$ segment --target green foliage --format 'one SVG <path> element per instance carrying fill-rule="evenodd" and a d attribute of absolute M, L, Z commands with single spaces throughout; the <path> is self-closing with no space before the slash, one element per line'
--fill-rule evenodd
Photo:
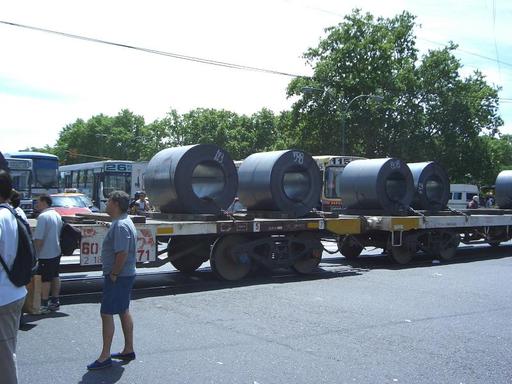
<path fill-rule="evenodd" d="M 356 9 L 339 24 L 326 30 L 326 35 L 317 46 L 306 51 L 305 58 L 315 72 L 311 79 L 299 78 L 290 81 L 287 94 L 302 97 L 294 104 L 292 113 L 294 135 L 304 148 L 316 154 L 327 153 L 339 154 L 341 150 L 342 127 L 345 122 L 347 153 L 371 158 L 391 156 L 398 157 L 410 162 L 437 160 L 447 169 L 454 182 L 466 179 L 483 180 L 488 178 L 493 159 L 484 136 L 495 136 L 503 122 L 497 114 L 499 89 L 489 86 L 479 71 L 463 79 L 460 74 L 462 66 L 452 53 L 456 47 L 453 43 L 442 49 L 430 51 L 420 59 L 414 42 L 415 17 L 406 12 L 391 18 L 375 18 Z M 355 98 L 360 95 L 382 95 L 385 99 L 379 105 L 370 97 Z M 318 93 L 305 93 L 304 86 L 326 90 Z"/>
<path fill-rule="evenodd" d="M 144 133 L 146 132 L 144 118 L 124 109 L 116 116 L 112 117 L 101 114 L 92 117 L 86 121 L 79 119 L 63 128 L 53 151 L 61 160 L 61 164 L 69 164 L 109 159 L 140 160 L 145 143 Z"/>
<path fill-rule="evenodd" d="M 182 115 L 171 109 L 164 118 L 146 125 L 143 118 L 123 109 L 117 116 L 96 115 L 86 121 L 79 119 L 63 128 L 56 145 L 49 150 L 58 155 L 63 164 L 69 164 L 107 159 L 140 160 L 149 160 L 155 154 L 164 148 L 202 143 L 214 143 L 225 149 L 236 159 L 242 159 L 253 153 L 285 147 L 286 137 L 278 132 L 278 126 L 288 126 L 289 122 L 286 118 L 276 117 L 272 111 L 264 109 L 250 116 L 240 115 L 229 111 L 199 108 Z"/>

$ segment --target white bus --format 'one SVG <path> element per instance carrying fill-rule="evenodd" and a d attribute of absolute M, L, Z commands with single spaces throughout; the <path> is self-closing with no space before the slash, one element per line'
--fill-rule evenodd
<path fill-rule="evenodd" d="M 136 191 L 144 190 L 144 173 L 147 167 L 147 162 L 120 161 L 112 160 L 103 161 L 77 164 L 60 166 L 59 170 L 61 178 L 62 188 L 67 189 L 74 189 L 85 194 L 90 197 L 96 207 L 101 211 L 105 210 L 109 194 L 115 190 L 123 190 L 133 198 Z"/>

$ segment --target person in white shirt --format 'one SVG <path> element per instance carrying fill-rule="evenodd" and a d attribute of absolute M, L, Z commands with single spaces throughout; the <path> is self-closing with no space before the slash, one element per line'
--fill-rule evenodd
<path fill-rule="evenodd" d="M 139 197 L 139 199 L 135 202 L 136 210 L 138 215 L 143 215 L 150 210 L 150 208 L 149 201 L 147 200 L 145 192 L 140 192 Z"/>
<path fill-rule="evenodd" d="M 22 308 L 27 292 L 25 287 L 17 287 L 10 280 L 6 272 L 0 262 L 0 380 L 2 383 L 13 384 L 17 384 L 16 354 L 17 334 Z M 12 190 L 12 180 L 8 173 L 0 169 L 0 255 L 9 269 L 11 268 L 17 253 L 18 235 L 17 222 L 13 214 L 6 208 L 1 207 L 6 205 Z"/>
<path fill-rule="evenodd" d="M 36 210 L 40 213 L 37 219 L 37 224 L 34 236 L 34 243 L 39 261 L 39 272 L 41 275 L 42 284 L 41 295 L 42 302 L 41 309 L 41 313 L 47 313 L 50 311 L 57 311 L 60 307 L 59 297 L 60 291 L 60 282 L 59 271 L 61 254 L 60 241 L 60 234 L 62 227 L 62 219 L 58 212 L 52 209 L 51 210 L 52 200 L 49 195 L 41 195 L 38 199 L 36 205 Z M 51 301 L 50 298 L 50 288 L 51 290 Z"/>

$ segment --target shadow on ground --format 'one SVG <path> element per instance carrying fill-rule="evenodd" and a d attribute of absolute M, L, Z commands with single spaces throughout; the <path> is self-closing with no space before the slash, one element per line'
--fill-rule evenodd
<path fill-rule="evenodd" d="M 512 246 L 502 246 L 497 248 L 468 246 L 460 248 L 456 256 L 450 261 L 434 261 L 428 255 L 419 253 L 409 265 L 398 265 L 393 263 L 385 253 L 374 255 L 363 255 L 356 260 L 350 261 L 342 257 L 331 257 L 322 260 L 321 268 L 309 275 L 300 275 L 288 269 L 269 271 L 259 269 L 240 281 L 232 282 L 219 280 L 209 268 L 203 268 L 191 274 L 186 274 L 176 271 L 160 273 L 142 273 L 137 276 L 132 296 L 132 300 L 153 297 L 184 294 L 205 291 L 209 291 L 270 284 L 281 284 L 349 277 L 355 277 L 376 269 L 399 270 L 403 269 L 433 267 L 449 264 L 459 264 L 512 257 Z M 103 278 L 91 278 L 68 281 L 63 281 L 61 301 L 61 305 L 88 303 L 100 303 Z"/>

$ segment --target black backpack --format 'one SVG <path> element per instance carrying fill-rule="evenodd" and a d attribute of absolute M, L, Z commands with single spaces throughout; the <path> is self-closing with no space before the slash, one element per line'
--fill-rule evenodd
<path fill-rule="evenodd" d="M 27 285 L 30 281 L 32 276 L 37 272 L 38 266 L 36 253 L 31 236 L 30 228 L 27 222 L 22 218 L 18 214 L 12 207 L 3 204 L 0 208 L 7 208 L 15 217 L 17 222 L 18 236 L 18 244 L 16 256 L 10 271 L 0 254 L 0 261 L 10 280 L 15 286 L 19 287 Z"/>
<path fill-rule="evenodd" d="M 80 248 L 81 235 L 81 231 L 68 223 L 67 224 L 64 220 L 60 234 L 60 241 L 61 253 L 65 256 L 69 256 L 73 255 L 74 250 Z"/>

